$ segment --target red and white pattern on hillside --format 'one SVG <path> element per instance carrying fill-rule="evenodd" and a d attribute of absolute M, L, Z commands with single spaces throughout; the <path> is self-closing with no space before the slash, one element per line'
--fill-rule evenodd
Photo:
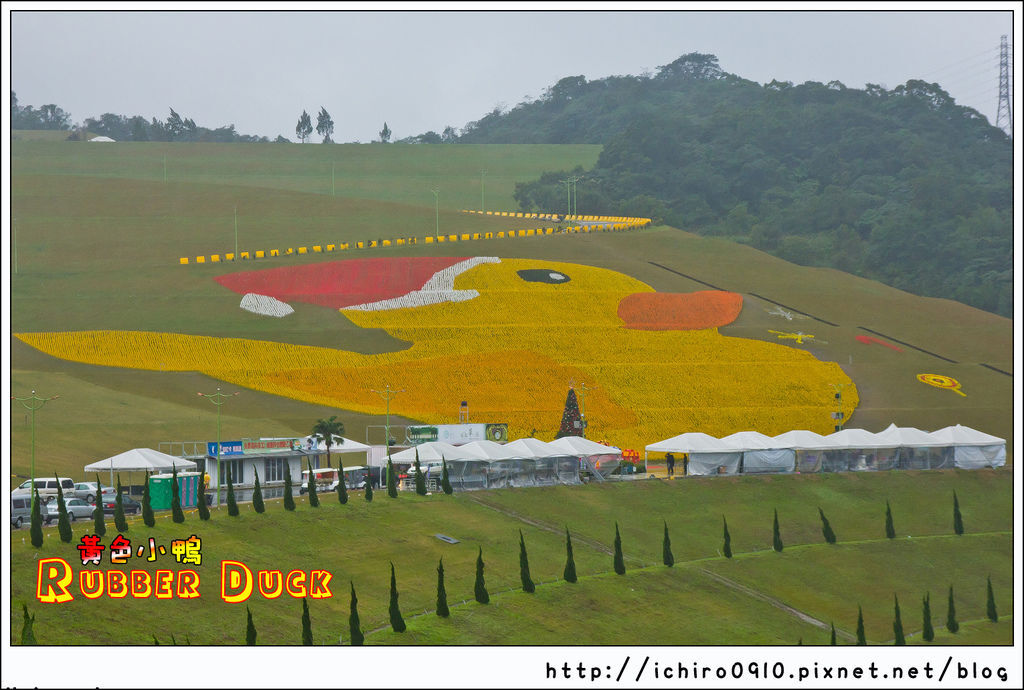
<path fill-rule="evenodd" d="M 466 257 L 393 257 L 353 259 L 300 266 L 289 266 L 227 274 L 214 278 L 218 283 L 241 295 L 251 293 L 268 296 L 285 303 L 301 302 L 337 309 L 373 304 L 419 292 L 438 274 L 465 261 Z"/>
<path fill-rule="evenodd" d="M 478 290 L 455 290 L 454 281 L 459 274 L 484 263 L 501 263 L 498 257 L 472 257 L 437 272 L 418 290 L 412 291 L 402 296 L 349 307 L 345 310 L 379 311 L 423 306 L 445 302 L 460 302 L 469 300 L 479 296 Z"/>

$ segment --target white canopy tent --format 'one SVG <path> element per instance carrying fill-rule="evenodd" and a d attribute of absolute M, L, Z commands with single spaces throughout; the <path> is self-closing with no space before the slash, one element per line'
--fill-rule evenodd
<path fill-rule="evenodd" d="M 900 445 L 884 434 L 877 434 L 858 428 L 850 428 L 838 431 L 825 437 L 835 448 L 826 451 L 823 461 L 825 471 L 867 471 L 890 470 L 898 467 Z"/>
<path fill-rule="evenodd" d="M 393 454 L 390 456 L 393 462 L 404 463 L 413 463 L 418 455 L 420 462 L 448 460 L 470 460 L 479 459 L 474 452 L 467 453 L 461 448 L 442 441 L 432 441 L 415 446 Z"/>
<path fill-rule="evenodd" d="M 337 437 L 332 440 L 330 447 L 331 456 L 352 453 L 359 453 L 363 455 L 363 459 L 359 462 L 364 465 L 369 465 L 369 458 L 370 446 L 358 442 L 344 437 Z M 327 453 L 326 443 L 317 437 L 311 435 L 302 438 L 302 446 L 307 452 L 320 453 Z"/>
<path fill-rule="evenodd" d="M 975 469 L 983 467 L 997 467 L 1005 465 L 1006 453 L 1005 440 L 959 424 L 932 432 L 931 436 L 953 447 L 953 457 L 956 468 Z"/>
<path fill-rule="evenodd" d="M 742 451 L 742 473 L 768 473 L 791 472 L 795 469 L 796 455 L 794 449 L 784 448 L 778 448 L 771 437 L 755 431 L 743 431 L 721 438 L 722 442 L 738 451 Z"/>
<path fill-rule="evenodd" d="M 197 466 L 195 462 L 187 459 L 166 454 L 159 451 L 147 448 L 136 448 L 105 459 L 94 462 L 84 467 L 85 472 L 91 472 L 110 471 L 110 485 L 114 484 L 114 471 L 122 471 L 171 472 L 176 468 L 180 470 L 194 470 Z"/>
<path fill-rule="evenodd" d="M 553 457 L 561 454 L 560 452 L 553 449 L 546 443 L 536 438 L 528 437 L 507 443 L 504 447 L 509 452 L 514 453 L 514 457 L 525 458 L 540 458 Z"/>
<path fill-rule="evenodd" d="M 953 467 L 953 449 L 948 443 L 936 437 L 932 434 L 913 427 L 898 427 L 894 423 L 877 435 L 900 447 L 900 455 L 898 465 L 900 469 L 944 469 Z"/>
<path fill-rule="evenodd" d="M 689 432 L 646 446 L 644 451 L 688 454 L 687 475 L 738 474 L 743 452 L 719 439 L 700 432 Z"/>
<path fill-rule="evenodd" d="M 611 474 L 621 463 L 622 453 L 619 448 L 602 444 L 577 436 L 565 436 L 554 440 L 546 445 L 559 455 L 578 458 L 580 463 L 588 468 L 593 476 L 599 480 Z"/>

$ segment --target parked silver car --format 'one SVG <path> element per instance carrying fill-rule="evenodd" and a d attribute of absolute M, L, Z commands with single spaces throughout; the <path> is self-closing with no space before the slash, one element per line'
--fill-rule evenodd
<path fill-rule="evenodd" d="M 87 502 L 83 499 L 75 497 L 69 497 L 64 499 L 69 521 L 74 521 L 77 519 L 91 519 L 96 506 Z M 46 511 L 43 516 L 46 524 L 58 519 L 59 515 L 59 503 L 55 498 L 47 503 L 45 507 Z"/>

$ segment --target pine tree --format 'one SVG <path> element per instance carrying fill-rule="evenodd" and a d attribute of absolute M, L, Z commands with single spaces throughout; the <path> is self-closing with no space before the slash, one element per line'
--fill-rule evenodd
<path fill-rule="evenodd" d="M 123 506 L 122 487 L 118 474 L 117 480 L 114 516 L 115 526 L 118 532 L 122 533 L 128 530 L 128 526 L 126 520 Z"/>
<path fill-rule="evenodd" d="M 731 539 L 725 516 L 723 514 L 723 532 L 724 530 L 723 555 L 730 560 L 732 558 Z"/>
<path fill-rule="evenodd" d="M 954 490 L 953 515 L 953 521 L 954 531 L 956 535 L 962 535 L 964 531 L 963 521 L 956 492 Z"/>
<path fill-rule="evenodd" d="M 424 475 L 422 471 L 418 456 L 418 450 L 417 448 L 414 464 L 415 469 L 414 474 L 415 490 L 418 495 L 426 495 L 427 491 L 425 479 Z"/>
<path fill-rule="evenodd" d="M 886 502 L 886 510 L 885 529 L 886 537 L 891 539 L 896 537 L 894 528 L 893 519 L 890 505 L 888 499 Z"/>
<path fill-rule="evenodd" d="M 263 498 L 257 470 L 254 465 L 254 488 L 252 498 L 253 507 L 256 513 L 261 513 L 265 512 L 265 504 Z"/>
<path fill-rule="evenodd" d="M 364 497 L 367 502 L 372 502 L 374 493 L 373 489 L 373 485 L 372 478 L 370 473 L 373 471 L 372 468 L 368 468 L 368 472 L 367 477 L 364 488 Z"/>
<path fill-rule="evenodd" d="M 923 623 L 922 630 L 922 636 L 925 641 L 930 642 L 934 639 L 934 631 L 931 619 L 930 602 L 930 591 L 923 597 L 922 604 Z"/>
<path fill-rule="evenodd" d="M 623 556 L 621 542 L 618 526 L 616 521 L 615 526 L 616 533 L 615 534 L 614 546 L 613 567 L 615 572 L 620 575 L 624 575 L 626 571 Z"/>
<path fill-rule="evenodd" d="M 94 527 L 93 531 L 95 535 L 102 537 L 106 535 L 105 517 L 103 508 L 102 487 L 98 474 L 97 473 L 96 503 L 96 507 L 93 513 L 94 521 Z"/>
<path fill-rule="evenodd" d="M 397 498 L 397 478 L 390 455 L 388 455 L 387 470 L 387 495 L 391 498 Z"/>
<path fill-rule="evenodd" d="M 567 395 L 560 427 L 555 439 L 567 436 L 584 436 L 584 432 L 583 423 L 579 408 L 576 394 L 574 389 L 570 388 Z"/>
<path fill-rule="evenodd" d="M 317 488 L 315 474 L 312 469 L 311 464 L 307 463 L 308 472 L 307 489 L 308 498 L 310 507 L 317 508 L 319 507 L 319 499 L 317 493 Z"/>
<path fill-rule="evenodd" d="M 295 511 L 295 504 L 293 495 L 292 484 L 290 473 L 290 468 L 286 467 L 285 470 L 285 478 L 284 491 L 283 506 L 285 510 L 291 511 Z"/>
<path fill-rule="evenodd" d="M 858 618 L 856 632 L 856 639 L 857 637 L 856 645 L 861 646 L 866 646 L 867 643 L 865 633 L 863 616 L 860 604 L 858 607 Z"/>
<path fill-rule="evenodd" d="M 356 646 L 362 646 L 364 642 L 364 635 L 360 627 L 360 620 L 357 608 L 358 601 L 353 583 L 350 579 L 351 596 L 350 594 L 350 606 L 349 625 L 351 641 L 351 645 Z"/>
<path fill-rule="evenodd" d="M 535 585 L 531 578 L 527 554 L 523 535 L 520 528 L 520 552 L 519 556 L 520 564 L 520 572 L 522 587 L 525 593 L 535 593 Z"/>
<path fill-rule="evenodd" d="M 443 562 L 440 558 L 437 570 L 438 575 L 437 582 L 436 615 L 440 617 L 449 617 L 450 611 L 447 602 L 446 587 L 445 589 Z"/>
<path fill-rule="evenodd" d="M 827 544 L 836 544 L 836 537 L 832 529 L 828 520 L 819 506 L 819 513 L 822 524 L 822 533 Z"/>
<path fill-rule="evenodd" d="M 950 584 L 948 599 L 948 607 L 946 625 L 947 630 L 951 633 L 957 633 L 959 629 L 959 625 L 956 619 L 956 615 L 954 601 L 953 587 Z"/>
<path fill-rule="evenodd" d="M 400 633 L 406 631 L 406 626 L 398 605 L 398 596 L 394 566 L 391 562 L 390 598 L 389 609 L 390 622 L 394 632 Z"/>
<path fill-rule="evenodd" d="M 442 455 L 442 470 L 441 485 L 443 492 L 447 495 L 451 495 L 453 492 L 453 488 L 450 482 L 448 467 L 445 460 Z"/>
<path fill-rule="evenodd" d="M 311 628 L 311 623 L 307 601 L 308 597 L 303 597 L 302 604 L 302 617 L 301 622 L 302 626 L 302 630 L 301 634 L 302 638 L 302 644 L 306 646 L 310 646 L 313 644 L 313 640 Z"/>
<path fill-rule="evenodd" d="M 180 489 L 175 465 L 172 469 L 172 521 L 176 523 L 183 523 L 185 519 L 181 504 L 180 495 Z"/>
<path fill-rule="evenodd" d="M 566 544 L 567 558 L 565 567 L 563 573 L 563 579 L 569 583 L 573 583 L 577 582 L 577 577 L 570 534 L 568 529 L 566 526 Z"/>
<path fill-rule="evenodd" d="M 58 477 L 57 482 L 58 522 L 58 531 L 61 541 L 66 543 L 70 543 L 73 537 L 69 519 L 64 498 L 63 490 Z"/>
<path fill-rule="evenodd" d="M 901 619 L 900 610 L 898 602 L 898 599 L 894 593 L 894 620 L 893 624 L 894 636 L 894 645 L 901 646 L 906 644 Z"/>
<path fill-rule="evenodd" d="M 150 479 L 149 474 L 147 471 L 144 483 L 144 487 L 142 505 L 142 513 L 143 521 L 146 526 L 151 528 L 155 526 L 155 518 L 151 503 L 150 486 Z M 205 504 L 205 499 L 201 502 Z M 202 517 L 202 511 L 199 516 Z"/>
<path fill-rule="evenodd" d="M 987 582 L 987 603 L 986 614 L 989 620 L 993 622 L 998 622 L 998 616 L 994 598 L 994 594 L 991 582 L 991 578 L 989 575 Z"/>
<path fill-rule="evenodd" d="M 227 492 L 226 502 L 229 516 L 239 516 L 240 512 L 236 501 L 233 486 L 233 480 L 230 466 L 226 466 Z"/>
<path fill-rule="evenodd" d="M 342 460 L 340 454 L 338 458 L 339 461 L 338 466 L 339 478 L 336 489 L 338 496 L 339 504 L 344 505 L 348 503 L 348 495 L 346 482 Z M 367 477 L 367 481 L 369 481 L 369 477 Z"/>
<path fill-rule="evenodd" d="M 482 547 L 478 547 L 478 558 L 476 562 L 476 573 L 474 589 L 475 599 L 480 603 L 485 604 L 489 603 L 489 595 L 485 586 L 484 575 L 484 563 L 482 559 Z"/>
<path fill-rule="evenodd" d="M 197 483 L 196 498 L 196 502 L 197 510 L 200 520 L 205 521 L 209 521 L 211 516 L 207 500 L 205 478 L 201 477 Z"/>
<path fill-rule="evenodd" d="M 779 526 L 777 512 L 777 508 L 774 513 L 773 524 L 773 549 L 777 552 L 781 552 L 783 549 L 783 544 L 781 539 Z"/>
<path fill-rule="evenodd" d="M 837 644 L 836 630 L 835 629 L 834 622 L 831 622 L 831 626 L 830 643 L 831 646 L 836 646 Z"/>
<path fill-rule="evenodd" d="M 36 645 L 38 644 L 35 638 L 33 629 L 35 617 L 35 613 L 30 617 L 27 609 L 27 605 L 23 603 L 23 624 L 21 632 L 21 645 Z"/>
<path fill-rule="evenodd" d="M 664 521 L 663 552 L 663 562 L 666 566 L 671 567 L 674 565 L 674 557 L 671 550 L 671 545 L 667 525 L 667 521 Z"/>
<path fill-rule="evenodd" d="M 247 604 L 246 642 L 246 646 L 253 646 L 256 644 L 257 634 L 253 621 L 250 609 Z"/>

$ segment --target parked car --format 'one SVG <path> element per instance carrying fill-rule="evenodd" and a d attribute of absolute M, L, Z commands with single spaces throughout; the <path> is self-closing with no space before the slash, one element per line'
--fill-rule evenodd
<path fill-rule="evenodd" d="M 92 519 L 95 508 L 95 504 L 91 504 L 80 498 L 74 497 L 69 497 L 64 499 L 65 506 L 67 510 L 69 522 L 78 519 Z M 46 511 L 43 516 L 46 524 L 57 520 L 59 516 L 59 502 L 55 499 L 48 501 L 45 507 Z"/>
<path fill-rule="evenodd" d="M 45 501 L 48 497 L 57 495 L 57 478 L 50 478 L 36 477 L 35 484 L 40 499 Z M 31 496 L 32 490 L 32 480 L 28 479 L 12 491 L 12 495 Z M 74 495 L 74 481 L 69 478 L 59 478 L 60 484 L 65 496 L 70 496 Z"/>
<path fill-rule="evenodd" d="M 127 494 L 122 493 L 122 504 L 125 515 L 137 515 L 141 513 L 142 508 L 141 503 L 132 498 Z M 103 496 L 102 501 L 103 509 L 105 514 L 113 515 L 115 511 L 116 502 L 116 496 Z"/>
<path fill-rule="evenodd" d="M 95 503 L 97 482 L 79 482 L 74 484 L 74 496 L 84 499 L 87 503 Z M 113 486 L 103 486 L 102 491 L 103 497 L 108 495 L 112 497 L 116 495 L 116 488 Z"/>
<path fill-rule="evenodd" d="M 25 522 L 29 522 L 31 518 L 31 495 L 26 493 L 22 495 L 12 495 L 11 500 L 11 523 L 14 528 L 19 528 Z"/>

